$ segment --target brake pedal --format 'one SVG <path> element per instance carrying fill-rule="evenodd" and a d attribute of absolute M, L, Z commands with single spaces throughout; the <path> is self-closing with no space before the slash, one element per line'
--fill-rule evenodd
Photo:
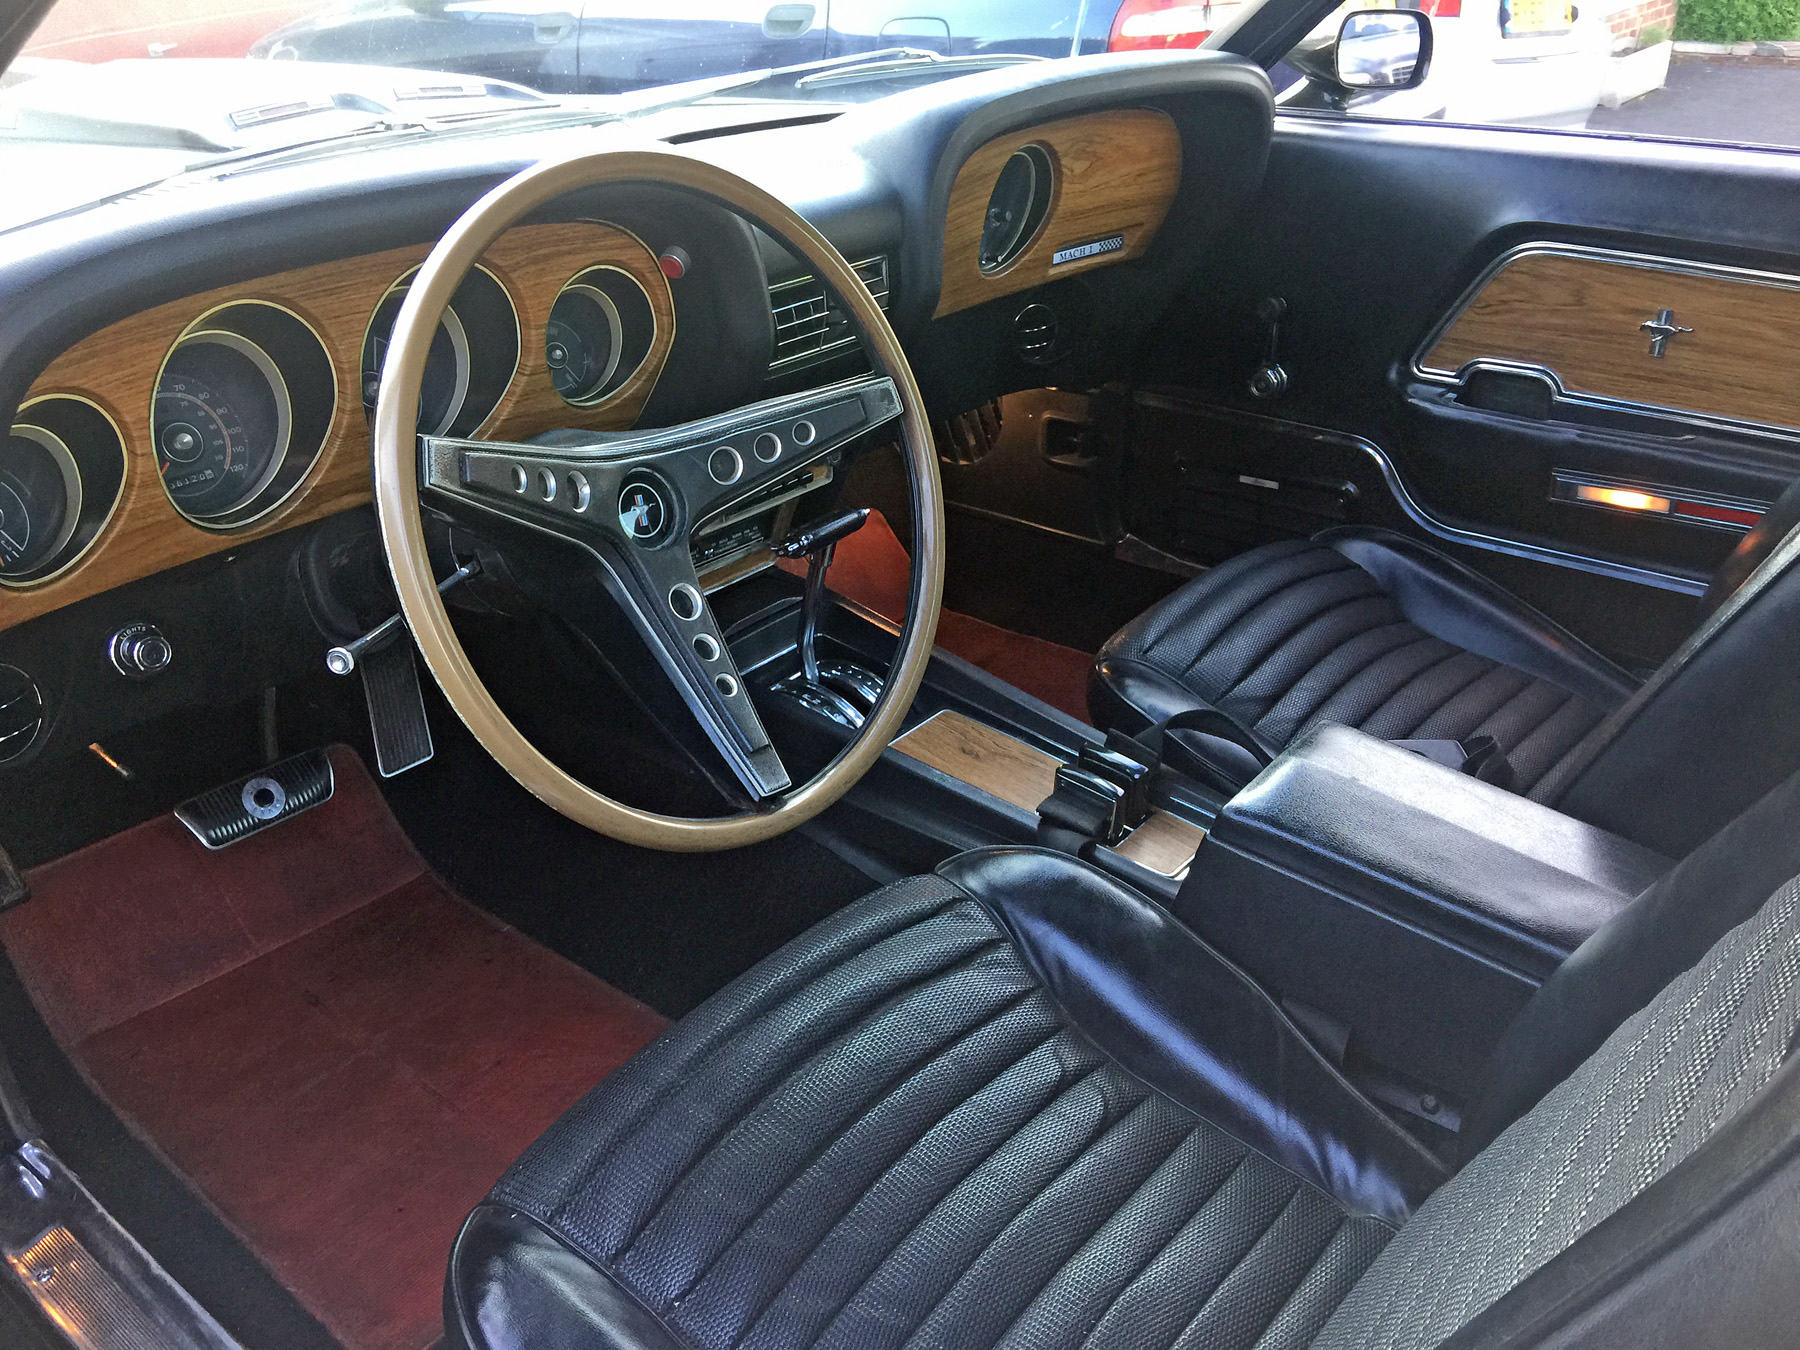
<path fill-rule="evenodd" d="M 312 749 L 201 794 L 176 807 L 175 816 L 210 850 L 221 849 L 330 800 L 335 786 L 332 764 L 324 749 Z"/>

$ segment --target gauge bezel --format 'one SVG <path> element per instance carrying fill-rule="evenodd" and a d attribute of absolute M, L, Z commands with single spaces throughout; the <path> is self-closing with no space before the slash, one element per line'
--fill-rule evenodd
<path fill-rule="evenodd" d="M 656 350 L 661 331 L 655 304 L 643 282 L 628 269 L 611 263 L 600 263 L 585 267 L 571 277 L 558 289 L 546 313 L 545 326 L 556 305 L 566 293 L 581 292 L 597 298 L 611 320 L 613 337 L 612 356 L 605 373 L 595 384 L 593 393 L 572 399 L 556 390 L 556 396 L 569 406 L 584 409 L 598 408 L 621 396 Z M 649 320 L 649 330 L 643 341 L 644 349 L 630 369 L 620 373 L 626 346 L 625 320 L 613 298 L 587 279 L 604 272 L 619 275 L 639 293 Z M 546 378 L 550 378 L 546 356 Z"/>
<path fill-rule="evenodd" d="M 54 392 L 32 398 L 20 406 L 8 431 L 17 431 L 27 427 L 54 437 L 74 461 L 79 479 L 81 460 L 65 439 L 27 419 L 30 410 L 43 404 L 64 401 L 80 404 L 92 410 L 105 424 L 111 435 L 118 461 L 118 481 L 105 512 L 94 526 L 89 537 L 47 571 L 25 577 L 0 577 L 0 588 L 17 591 L 31 589 L 47 584 L 63 576 L 85 559 L 109 528 L 125 497 L 131 464 L 125 438 L 119 422 L 98 402 L 81 394 Z M 59 541 L 58 550 L 67 549 L 80 525 L 81 509 L 90 503 L 86 479 L 81 477 L 81 493 L 68 517 L 72 523 L 65 537 Z M 57 558 L 54 550 L 49 558 Z"/>
<path fill-rule="evenodd" d="M 606 318 L 610 332 L 610 358 L 604 371 L 593 383 L 593 394 L 572 398 L 558 390 L 559 395 L 572 406 L 590 406 L 608 396 L 608 383 L 616 373 L 621 358 L 624 338 L 623 323 L 616 304 L 610 295 L 597 287 L 578 281 L 564 285 L 552 301 L 551 315 L 565 295 L 581 295 L 591 298 L 599 307 Z M 596 268 L 580 274 L 585 277 Z"/>
<path fill-rule="evenodd" d="M 439 321 L 446 326 L 458 363 L 452 405 L 436 430 L 420 427 L 421 434 L 448 435 L 464 411 L 475 382 L 475 353 L 460 314 L 452 304 L 445 307 Z M 523 334 L 517 302 L 508 287 L 491 268 L 478 264 L 470 268 L 471 275 L 478 272 L 494 285 L 505 302 L 512 324 L 513 357 L 511 368 L 500 382 L 494 404 L 466 434 L 475 435 L 488 424 L 499 410 L 518 375 L 523 357 Z M 415 265 L 405 270 L 390 283 L 370 310 L 356 354 L 360 400 L 363 358 L 373 334 L 376 317 L 390 298 L 409 289 L 419 270 Z M 364 398 L 362 402 L 366 416 L 373 417 L 373 405 Z"/>
<path fill-rule="evenodd" d="M 234 351 L 248 359 L 264 378 L 275 396 L 276 426 L 274 445 L 267 464 L 254 483 L 239 499 L 221 510 L 207 513 L 192 512 L 176 503 L 177 510 L 196 523 L 211 525 L 254 501 L 276 477 L 284 465 L 291 445 L 293 425 L 292 395 L 285 375 L 269 353 L 254 341 L 228 330 L 205 329 L 186 333 L 171 349 L 164 363 L 165 368 L 178 350 L 206 342 Z M 157 393 L 153 393 L 151 436 L 153 456 L 157 453 L 154 408 L 155 398 L 159 397 L 162 375 L 159 371 Z"/>
<path fill-rule="evenodd" d="M 70 448 L 63 438 L 48 429 L 27 423 L 14 423 L 9 429 L 9 435 L 31 441 L 45 450 L 56 463 L 62 478 L 65 493 L 64 518 L 59 535 L 44 555 L 45 561 L 51 561 L 66 547 L 78 528 L 83 500 L 83 486 L 79 467 Z"/>
<path fill-rule="evenodd" d="M 1037 241 L 1049 219 L 1060 188 L 1059 161 L 1051 147 L 1040 142 L 1030 142 L 1013 151 L 995 176 L 983 214 L 983 220 L 1001 180 L 1014 161 L 1023 158 L 1032 170 L 1031 188 L 1026 208 L 1012 237 L 997 252 L 992 264 L 980 255 L 981 241 L 977 245 L 977 268 L 982 277 L 997 277 L 1008 271 L 1023 258 Z"/>
<path fill-rule="evenodd" d="M 203 311 L 182 330 L 164 354 L 151 387 L 149 418 L 149 453 L 152 464 L 157 464 L 156 478 L 170 507 L 184 520 L 208 531 L 232 532 L 263 519 L 286 504 L 314 474 L 337 426 L 341 396 L 337 368 L 331 349 L 317 327 L 302 314 L 277 301 L 240 296 Z M 199 339 L 231 348 L 247 358 L 269 382 L 276 397 L 278 424 L 276 449 L 254 488 L 226 510 L 198 515 L 179 505 L 168 491 L 157 459 L 155 405 L 169 362 L 182 347 Z M 291 381 L 279 362 L 257 341 L 233 330 L 210 325 L 233 310 L 259 308 L 277 313 L 299 325 L 314 343 L 331 391 L 330 409 L 322 422 L 317 444 L 310 447 L 308 463 L 283 489 L 263 503 L 257 499 L 279 480 L 293 452 L 295 417 Z"/>

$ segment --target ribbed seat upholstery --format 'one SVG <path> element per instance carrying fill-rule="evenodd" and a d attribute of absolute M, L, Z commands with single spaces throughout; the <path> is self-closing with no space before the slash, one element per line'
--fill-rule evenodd
<path fill-rule="evenodd" d="M 1663 1313 L 1673 1339 L 1637 1336 L 1632 1345 L 1769 1345 L 1792 1272 L 1732 1255 L 1781 1243 L 1754 1223 L 1792 1226 L 1785 1159 L 1800 1173 L 1800 881 L 1757 903 L 1745 897 L 1799 857 L 1800 779 L 1758 806 L 1760 814 L 1671 873 L 1564 968 L 1519 1019 L 1483 1115 L 1500 1134 L 1455 1176 L 1345 1082 L 1256 987 L 1148 900 L 1072 859 L 1038 850 L 985 850 L 874 894 L 798 939 L 688 1017 L 582 1100 L 509 1171 L 459 1235 L 445 1291 L 449 1345 L 487 1350 L 796 1350 L 800 1347 L 1330 1347 L 1535 1345 L 1604 1296 L 1652 1327 Z M 1657 1283 L 1655 1257 L 1735 1222 L 1719 1274 Z M 1641 1006 L 1631 990 L 1660 966 L 1680 972 Z"/>
<path fill-rule="evenodd" d="M 1116 634 L 1098 656 L 1090 704 L 1099 724 L 1132 730 L 1186 708 L 1210 706 L 1228 714 L 1275 753 L 1315 722 L 1338 722 L 1388 740 L 1495 738 L 1513 766 L 1516 790 L 1528 792 L 1634 689 L 1635 681 L 1555 625 L 1449 560 L 1386 532 L 1349 530 L 1257 548 L 1204 573 Z"/>
<path fill-rule="evenodd" d="M 1129 1074 L 1071 1025 L 985 910 L 957 886 L 930 876 L 902 883 L 817 929 L 800 960 L 763 966 L 603 1084 L 520 1160 L 492 1197 L 546 1224 L 600 1264 L 688 1345 L 713 1349 L 802 1346 L 1121 1346 L 1305 1344 L 1392 1235 L 1390 1223 L 1360 1215 Z"/>

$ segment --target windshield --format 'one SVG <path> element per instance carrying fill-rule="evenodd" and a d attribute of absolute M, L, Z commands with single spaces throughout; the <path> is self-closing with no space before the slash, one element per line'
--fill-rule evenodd
<path fill-rule="evenodd" d="M 1077 59 L 1102 52 L 1195 48 L 1260 0 L 929 0 L 570 0 L 561 6 L 521 0 L 62 0 L 48 10 L 0 81 L 0 151 L 14 179 L 33 188 L 0 205 L 0 230 L 130 192 L 183 172 L 348 150 L 401 137 L 485 134 L 523 125 L 648 117 L 684 107 L 697 126 L 726 127 L 784 116 L 814 117 L 926 83 L 1015 63 Z"/>

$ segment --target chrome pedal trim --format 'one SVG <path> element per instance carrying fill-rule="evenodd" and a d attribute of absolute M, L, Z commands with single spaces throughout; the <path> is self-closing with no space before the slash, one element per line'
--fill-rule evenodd
<path fill-rule="evenodd" d="M 7 1275 L 63 1335 L 82 1350 L 242 1350 L 238 1344 L 102 1207 L 45 1145 L 33 1140 L 20 1146 L 0 1161 L 0 1253 L 5 1259 Z"/>
<path fill-rule="evenodd" d="M 210 850 L 221 849 L 330 800 L 335 786 L 332 764 L 325 751 L 314 748 L 192 798 L 175 808 L 175 816 Z"/>

